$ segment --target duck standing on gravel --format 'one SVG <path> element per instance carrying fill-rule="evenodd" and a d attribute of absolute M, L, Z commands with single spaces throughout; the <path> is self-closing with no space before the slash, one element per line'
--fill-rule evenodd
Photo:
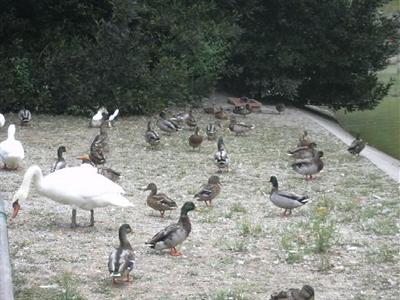
<path fill-rule="evenodd" d="M 213 123 L 211 123 L 207 125 L 206 130 L 207 139 L 211 141 L 216 139 L 217 137 L 217 132 L 220 127 L 221 129 L 221 124 L 216 121 Z"/>
<path fill-rule="evenodd" d="M 302 196 L 289 192 L 284 191 L 280 191 L 278 187 L 278 181 L 276 176 L 271 176 L 270 181 L 272 184 L 272 189 L 270 195 L 270 199 L 273 204 L 278 207 L 285 209 L 284 213 L 282 214 L 283 218 L 292 214 L 292 209 L 302 206 L 308 202 L 308 196 Z"/>
<path fill-rule="evenodd" d="M 194 134 L 192 134 L 189 138 L 189 144 L 193 149 L 198 148 L 200 149 L 200 147 L 203 141 L 203 136 L 199 134 L 199 127 L 196 127 L 195 130 Z"/>
<path fill-rule="evenodd" d="M 314 300 L 314 290 L 311 286 L 307 285 L 304 285 L 301 290 L 299 289 L 290 289 L 287 291 L 280 291 L 282 292 L 272 294 L 270 300 Z"/>
<path fill-rule="evenodd" d="M 15 133 L 16 129 L 14 124 L 10 124 L 8 128 L 8 135 L 6 140 L 0 143 L 0 168 L 4 168 L 10 170 L 14 170 L 18 168 L 21 164 L 24 157 L 24 149 L 20 141 L 15 139 Z"/>
<path fill-rule="evenodd" d="M 188 115 L 188 116 L 185 121 L 186 124 L 189 128 L 193 128 L 197 126 L 197 122 L 195 117 L 193 115 L 192 109 L 190 109 Z"/>
<path fill-rule="evenodd" d="M 159 145 L 161 140 L 159 136 L 151 127 L 151 121 L 148 121 L 147 125 L 147 129 L 144 138 L 145 136 L 145 141 L 152 147 Z"/>
<path fill-rule="evenodd" d="M 360 134 L 357 134 L 355 139 L 348 148 L 348 152 L 354 155 L 359 155 L 361 151 L 365 148 L 366 144 L 360 137 Z"/>
<path fill-rule="evenodd" d="M 230 118 L 229 130 L 232 132 L 236 133 L 236 135 L 244 134 L 249 131 L 255 128 L 255 125 L 249 125 L 242 123 L 238 123 L 236 119 L 236 117 L 232 116 Z"/>
<path fill-rule="evenodd" d="M 125 282 L 130 282 L 130 273 L 135 265 L 135 255 L 131 245 L 127 238 L 127 234 L 132 232 L 131 226 L 127 224 L 122 224 L 119 229 L 119 247 L 115 249 L 110 253 L 108 261 L 108 267 L 110 275 L 112 278 L 113 285 L 117 283 L 116 279 L 126 276 Z"/>
<path fill-rule="evenodd" d="M 121 175 L 121 173 L 116 171 L 111 168 L 103 167 L 96 167 L 96 166 L 91 160 L 89 155 L 84 155 L 77 158 L 81 160 L 82 164 L 87 164 L 93 167 L 97 168 L 97 173 L 102 175 L 110 180 L 114 182 L 116 182 L 120 179 Z"/>
<path fill-rule="evenodd" d="M 31 120 L 32 116 L 30 111 L 28 109 L 24 108 L 20 110 L 18 115 L 20 120 L 20 124 L 23 126 L 28 124 Z"/>
<path fill-rule="evenodd" d="M 155 235 L 154 235 L 152 239 L 146 242 L 152 249 L 158 250 L 171 249 L 169 253 L 173 256 L 181 256 L 182 254 L 176 250 L 176 246 L 182 243 L 189 235 L 191 231 L 191 223 L 188 214 L 189 211 L 195 210 L 195 206 L 193 202 L 185 202 L 181 209 L 180 217 L 178 222 L 170 225 L 165 228 Z"/>
<path fill-rule="evenodd" d="M 308 135 L 308 131 L 304 130 L 303 134 L 300 136 L 299 141 L 297 146 L 300 147 L 302 147 L 307 146 L 308 147 L 312 142 Z"/>
<path fill-rule="evenodd" d="M 50 173 L 52 173 L 56 171 L 66 167 L 67 165 L 65 160 L 62 154 L 66 152 L 66 150 L 65 146 L 59 146 L 57 150 L 57 159 L 55 163 L 53 165 L 50 171 Z"/>
<path fill-rule="evenodd" d="M 220 172 L 225 171 L 229 171 L 229 161 L 230 161 L 227 153 L 223 139 L 223 137 L 220 137 L 218 140 L 217 147 L 217 151 L 214 155 L 214 160 L 216 165 L 217 165 L 219 173 Z"/>
<path fill-rule="evenodd" d="M 276 104 L 275 108 L 278 112 L 280 115 L 286 108 L 286 107 L 283 103 L 280 103 Z"/>
<path fill-rule="evenodd" d="M 206 205 L 211 207 L 212 205 L 212 200 L 219 195 L 219 194 L 221 190 L 221 185 L 219 177 L 215 175 L 213 175 L 208 179 L 208 183 L 202 187 L 201 191 L 194 195 L 194 198 L 198 201 L 204 201 Z"/>
<path fill-rule="evenodd" d="M 322 158 L 324 153 L 322 151 L 318 151 L 317 156 L 311 159 L 298 160 L 293 163 L 292 166 L 293 170 L 302 175 L 306 175 L 306 180 L 311 180 L 314 178 L 311 176 L 318 173 L 323 169 L 324 165 L 323 161 L 320 159 Z"/>
<path fill-rule="evenodd" d="M 161 111 L 163 112 L 160 112 L 158 122 L 157 120 L 157 125 L 159 128 L 161 130 L 169 134 L 170 136 L 171 132 L 175 132 L 179 130 L 180 130 L 180 128 L 176 123 L 172 121 L 167 119 L 166 116 L 165 112 Z"/>
<path fill-rule="evenodd" d="M 298 147 L 292 150 L 290 150 L 288 151 L 288 155 L 289 155 L 296 159 L 310 159 L 318 156 L 318 152 L 316 149 L 317 144 L 313 142 L 309 144 L 309 146 Z"/>
<path fill-rule="evenodd" d="M 146 191 L 150 190 L 150 193 L 146 201 L 148 206 L 160 212 L 161 218 L 165 217 L 164 216 L 165 211 L 177 209 L 177 205 L 175 201 L 171 199 L 166 195 L 162 193 L 157 193 L 157 187 L 155 183 L 149 183 L 147 187 L 143 190 Z"/>

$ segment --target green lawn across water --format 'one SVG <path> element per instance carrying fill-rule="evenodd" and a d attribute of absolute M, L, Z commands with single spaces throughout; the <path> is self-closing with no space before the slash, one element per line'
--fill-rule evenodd
<path fill-rule="evenodd" d="M 341 125 L 352 134 L 360 133 L 362 138 L 367 141 L 369 145 L 373 146 L 394 157 L 400 160 L 400 75 L 396 64 L 391 64 L 379 74 L 380 80 L 386 82 L 392 81 L 393 84 L 388 94 L 374 110 L 348 113 L 347 114 L 343 111 L 338 111 L 336 114 L 338 120 Z"/>

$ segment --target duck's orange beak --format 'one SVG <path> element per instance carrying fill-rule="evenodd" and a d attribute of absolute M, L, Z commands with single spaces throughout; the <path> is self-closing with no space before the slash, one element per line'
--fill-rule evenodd
<path fill-rule="evenodd" d="M 13 201 L 12 207 L 13 205 L 13 211 L 12 218 L 15 218 L 17 215 L 20 209 L 20 206 L 17 199 L 14 203 Z"/>

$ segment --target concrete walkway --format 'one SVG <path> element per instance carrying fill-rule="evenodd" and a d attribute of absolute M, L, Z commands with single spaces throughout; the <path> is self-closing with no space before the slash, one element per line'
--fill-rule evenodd
<path fill-rule="evenodd" d="M 367 158 L 380 169 L 383 171 L 398 183 L 400 182 L 400 161 L 372 147 L 367 145 L 360 155 L 361 155 Z M 310 118 L 315 122 L 333 134 L 349 146 L 355 138 L 343 129 L 340 125 L 335 122 L 328 119 L 322 117 L 316 114 L 303 110 L 297 110 L 301 113 Z"/>

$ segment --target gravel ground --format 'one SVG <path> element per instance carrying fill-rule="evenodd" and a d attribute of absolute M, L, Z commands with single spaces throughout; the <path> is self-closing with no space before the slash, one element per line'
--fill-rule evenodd
<path fill-rule="evenodd" d="M 192 151 L 188 144 L 189 130 L 183 130 L 171 136 L 162 135 L 162 146 L 156 150 L 149 149 L 143 138 L 147 117 L 120 117 L 115 127 L 109 130 L 111 150 L 107 157 L 106 165 L 124 173 L 119 183 L 128 193 L 128 197 L 136 206 L 132 209 L 109 207 L 95 210 L 96 227 L 69 228 L 71 209 L 39 195 L 32 189 L 29 197 L 21 206 L 20 215 L 9 224 L 10 249 L 14 271 L 14 280 L 17 299 L 268 299 L 271 292 L 310 283 L 316 291 L 316 299 L 399 299 L 399 186 L 364 157 L 351 157 L 342 142 L 295 109 L 288 109 L 281 115 L 275 114 L 272 107 L 266 107 L 266 113 L 253 114 L 242 120 L 257 125 L 247 136 L 237 137 L 228 132 L 227 123 L 222 132 L 231 161 L 231 172 L 221 175 L 222 191 L 211 209 L 205 207 L 203 203 L 196 203 L 198 209 L 190 214 L 193 229 L 191 234 L 179 249 L 185 255 L 176 258 L 147 248 L 143 243 L 165 226 L 178 219 L 178 211 L 174 211 L 163 220 L 144 204 L 147 194 L 137 189 L 155 181 L 160 190 L 177 201 L 179 206 L 190 199 L 216 170 L 213 160 L 217 142 L 205 141 L 200 151 Z M 76 156 L 87 153 L 90 143 L 99 130 L 87 127 L 89 119 L 61 116 L 34 115 L 31 126 L 17 129 L 16 137 L 23 143 L 26 153 L 24 167 L 18 171 L 0 171 L 2 190 L 11 194 L 17 190 L 27 167 L 36 163 L 47 174 L 56 156 L 56 149 L 60 144 L 67 147 L 67 160 L 70 166 L 79 165 Z M 136 252 L 137 265 L 133 272 L 134 283 L 113 287 L 107 269 L 107 258 L 112 248 L 118 245 L 118 227 L 123 223 L 129 223 L 134 230 L 129 239 Z M 325 167 L 315 181 L 307 182 L 290 168 L 291 159 L 284 152 L 296 145 L 299 135 L 305 128 L 324 153 Z M 285 219 L 280 217 L 281 210 L 271 204 L 267 196 L 271 187 L 269 181 L 270 175 L 277 175 L 281 189 L 309 195 L 313 201 L 293 212 L 293 216 Z M 203 129 L 214 118 L 197 110 L 194 113 Z M 89 223 L 89 212 L 78 211 L 78 223 L 85 224 Z M 0 141 L 6 137 L 6 127 L 0 130 Z M 7 115 L 7 119 L 16 120 L 16 115 Z"/>

